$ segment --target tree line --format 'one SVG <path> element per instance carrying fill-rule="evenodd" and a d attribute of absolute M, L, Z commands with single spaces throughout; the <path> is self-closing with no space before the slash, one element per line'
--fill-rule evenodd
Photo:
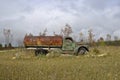
<path fill-rule="evenodd" d="M 100 46 L 107 45 L 120 46 L 120 40 L 118 36 L 114 36 L 114 40 L 112 40 L 112 36 L 109 34 L 106 35 L 106 38 L 101 37 L 96 40 L 95 39 L 95 34 L 94 34 L 92 29 L 89 29 L 88 32 L 88 37 L 86 38 L 83 32 L 80 32 L 79 35 L 79 40 L 78 40 L 75 42 L 82 43 L 86 43 L 90 45 L 91 46 L 98 46 L 102 45 Z M 13 36 L 12 38 L 13 35 L 12 32 L 10 29 L 4 29 L 3 32 L 5 44 L 4 46 L 0 43 L 0 48 L 5 47 L 5 48 L 12 47 L 13 47 L 11 43 L 12 41 Z M 62 28 L 58 34 L 54 32 L 53 33 L 54 36 L 58 36 L 59 35 L 60 36 L 67 37 L 71 36 L 72 32 L 73 34 L 73 30 L 72 27 L 68 24 L 67 24 L 63 27 L 65 28 Z M 47 36 L 47 29 L 44 29 L 42 33 L 41 31 L 39 34 L 39 36 Z M 21 45 L 23 46 L 23 43 L 20 43 L 23 41 L 17 40 L 21 42 L 18 42 L 18 45 Z M 33 34 L 31 33 L 25 35 L 29 36 L 33 36 Z M 72 37 L 76 37 L 74 36 L 72 36 Z M 17 46 L 19 47 L 21 46 Z"/>

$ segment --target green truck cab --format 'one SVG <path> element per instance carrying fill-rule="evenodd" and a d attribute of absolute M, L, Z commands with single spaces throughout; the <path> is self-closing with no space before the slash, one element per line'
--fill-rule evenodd
<path fill-rule="evenodd" d="M 67 52 L 72 53 L 75 55 L 84 54 L 89 51 L 88 46 L 89 45 L 85 45 L 81 44 L 82 45 L 77 44 L 77 42 L 76 42 L 71 38 L 73 37 L 66 37 L 65 39 L 64 37 L 63 43 L 63 47 L 62 48 L 63 52 Z"/>

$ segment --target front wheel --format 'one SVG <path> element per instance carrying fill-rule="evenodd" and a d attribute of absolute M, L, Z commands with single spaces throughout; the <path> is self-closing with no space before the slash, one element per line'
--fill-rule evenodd
<path fill-rule="evenodd" d="M 88 51 L 84 48 L 79 48 L 78 53 L 77 51 L 76 55 L 82 55 L 86 53 Z"/>

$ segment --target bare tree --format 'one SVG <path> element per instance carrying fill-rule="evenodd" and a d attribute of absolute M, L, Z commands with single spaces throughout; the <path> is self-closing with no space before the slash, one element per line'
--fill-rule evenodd
<path fill-rule="evenodd" d="M 53 32 L 53 35 L 56 36 L 61 36 L 61 34 L 57 34 L 56 32 Z"/>
<path fill-rule="evenodd" d="M 103 36 L 102 38 L 101 36 L 98 40 L 99 44 L 98 42 L 98 45 L 103 46 L 107 45 L 105 44 Z"/>
<path fill-rule="evenodd" d="M 47 27 L 45 30 L 44 28 L 44 31 L 39 33 L 40 36 L 46 36 L 47 31 Z"/>
<path fill-rule="evenodd" d="M 73 32 L 71 26 L 68 24 L 66 24 L 63 30 L 62 28 L 61 31 L 64 37 L 67 37 Z"/>
<path fill-rule="evenodd" d="M 88 31 L 88 35 L 89 33 L 88 40 L 89 42 L 92 46 L 94 34 L 92 33 L 92 29 L 91 29 L 89 30 Z"/>
<path fill-rule="evenodd" d="M 12 38 L 11 30 L 9 29 L 4 29 L 3 32 L 5 39 L 5 43 L 8 47 L 10 43 L 11 45 L 12 40 L 11 42 Z"/>
<path fill-rule="evenodd" d="M 111 41 L 111 36 L 112 35 L 108 34 L 106 36 L 106 41 Z"/>
<path fill-rule="evenodd" d="M 33 36 L 32 32 L 31 34 L 30 32 L 28 36 Z"/>
<path fill-rule="evenodd" d="M 114 40 L 117 41 L 118 39 L 119 41 L 118 36 L 114 36 Z"/>
<path fill-rule="evenodd" d="M 101 36 L 98 40 L 98 42 L 100 42 L 104 41 L 104 38 L 102 37 Z"/>
<path fill-rule="evenodd" d="M 80 41 L 81 42 L 83 42 L 83 33 L 81 32 L 79 33 Z"/>

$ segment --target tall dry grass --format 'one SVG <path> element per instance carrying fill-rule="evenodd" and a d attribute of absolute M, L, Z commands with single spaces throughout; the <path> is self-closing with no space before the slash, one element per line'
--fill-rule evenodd
<path fill-rule="evenodd" d="M 107 47 L 104 46 L 102 47 L 91 48 L 89 53 L 87 55 L 73 56 L 61 56 L 47 57 L 43 55 L 38 56 L 34 56 L 34 52 L 31 50 L 20 49 L 4 51 L 5 52 L 0 52 L 0 80 L 120 80 L 120 47 L 115 47 L 111 46 Z M 100 56 L 98 56 L 103 54 L 107 54 L 106 55 Z"/>

